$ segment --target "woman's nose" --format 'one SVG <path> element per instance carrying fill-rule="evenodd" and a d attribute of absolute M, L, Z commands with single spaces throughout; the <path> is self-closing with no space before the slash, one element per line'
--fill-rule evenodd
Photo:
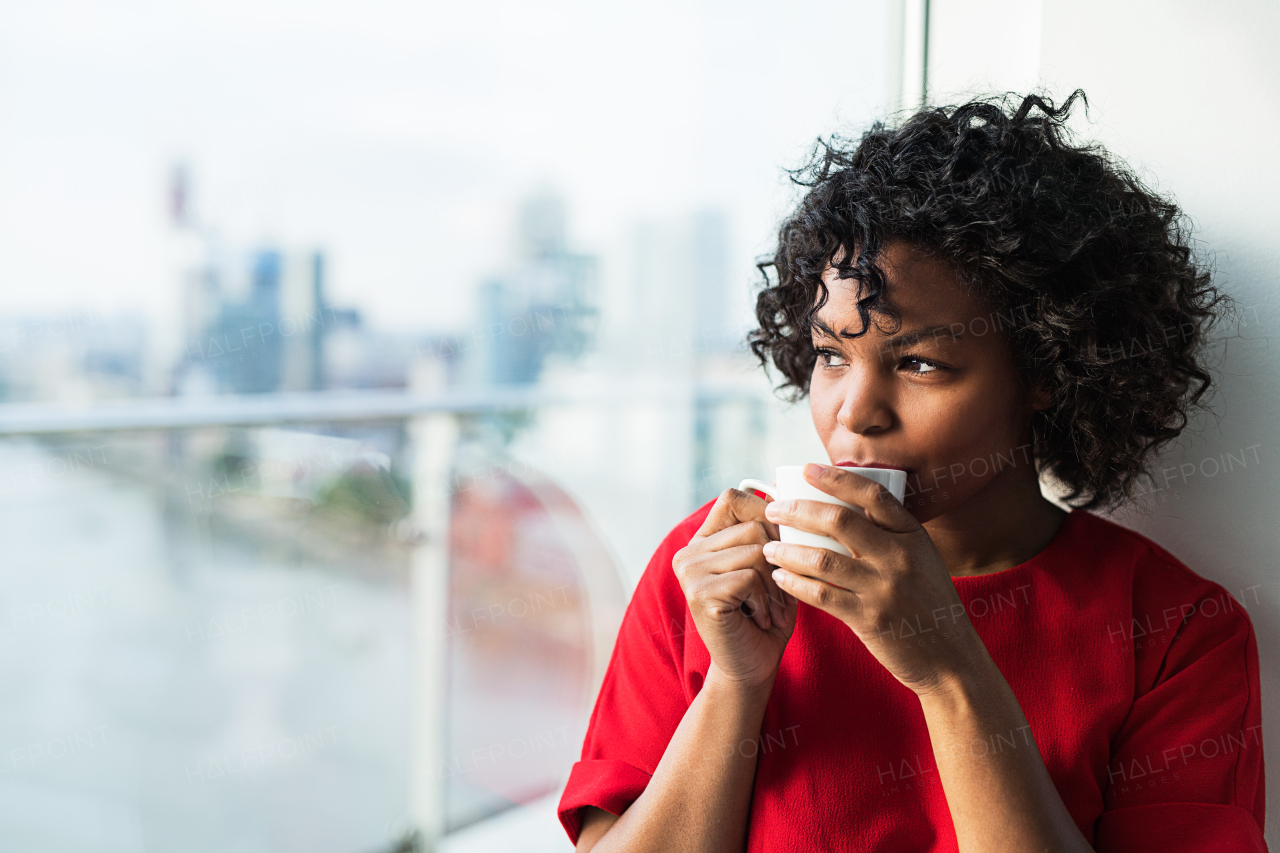
<path fill-rule="evenodd" d="M 875 383 L 864 378 L 852 378 L 843 397 L 837 416 L 837 421 L 842 427 L 855 434 L 868 434 L 887 430 L 893 424 L 893 413 L 889 402 L 877 387 Z"/>

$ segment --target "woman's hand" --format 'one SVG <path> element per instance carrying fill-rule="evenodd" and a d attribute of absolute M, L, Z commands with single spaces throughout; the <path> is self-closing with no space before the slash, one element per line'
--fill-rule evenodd
<path fill-rule="evenodd" d="M 673 568 L 687 600 L 697 631 L 709 651 L 713 667 L 721 677 L 746 686 L 760 686 L 772 680 L 795 624 L 798 606 L 795 599 L 781 592 L 771 576 L 772 568 L 764 558 L 763 547 L 778 537 L 777 526 L 765 519 L 765 502 L 759 497 L 734 489 L 727 489 L 717 500 L 700 530 L 673 558 Z"/>
<path fill-rule="evenodd" d="M 984 658 L 981 640 L 972 626 L 941 557 L 926 531 L 885 487 L 861 475 L 836 468 L 810 464 L 805 471 L 805 479 L 823 492 L 867 511 L 866 517 L 846 507 L 811 500 L 777 501 L 769 503 L 765 515 L 770 521 L 835 539 L 850 550 L 852 558 L 824 549 L 792 544 L 772 543 L 764 549 L 767 560 L 780 568 L 772 574 L 783 591 L 844 621 L 893 677 L 918 694 L 932 693 Z"/>

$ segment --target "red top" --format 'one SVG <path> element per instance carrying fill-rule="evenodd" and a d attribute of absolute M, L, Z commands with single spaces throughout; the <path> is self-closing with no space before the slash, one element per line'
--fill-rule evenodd
<path fill-rule="evenodd" d="M 1240 603 L 1220 586 L 1201 578 L 1149 539 L 1091 513 L 1074 509 L 1046 548 L 1027 563 L 989 575 L 953 579 L 971 620 L 1017 697 L 1055 785 L 1082 832 L 1098 851 L 1265 851 L 1263 762 L 1257 651 L 1251 623 Z M 759 751 L 749 821 L 748 851 L 956 851 L 957 843 L 919 701 L 876 661 L 845 624 L 801 602 L 794 632 L 785 650 L 757 740 L 742 747 Z M 586 734 L 581 760 L 574 765 L 559 806 L 561 822 L 575 844 L 586 804 L 619 814 L 643 792 L 681 718 L 700 688 L 710 663 L 672 569 L 672 557 L 699 529 L 713 504 L 708 503 L 675 527 L 658 548 L 631 598 Z M 1017 732 L 970 745 L 976 752 L 1017 748 L 1029 733 Z M 938 628 L 928 620 L 917 627 L 923 642 Z M 1257 588 L 1240 592 L 1245 604 L 1251 604 Z"/>

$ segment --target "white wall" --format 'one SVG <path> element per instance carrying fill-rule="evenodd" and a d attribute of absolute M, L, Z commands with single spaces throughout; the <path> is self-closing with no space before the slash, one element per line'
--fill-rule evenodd
<path fill-rule="evenodd" d="M 951 102 L 961 95 L 1010 90 L 1024 92 L 1036 83 L 1040 65 L 1042 6 L 1041 0 L 929 0 L 929 103 Z"/>
<path fill-rule="evenodd" d="M 1176 472 L 1162 493 L 1152 495 L 1144 510 L 1117 513 L 1115 519 L 1153 538 L 1199 573 L 1224 585 L 1247 605 L 1257 633 L 1262 671 L 1264 742 L 1273 758 L 1280 747 L 1280 482 L 1276 467 L 1280 442 L 1280 347 L 1267 347 L 1277 327 L 1280 263 L 1276 237 L 1280 231 L 1280 180 L 1276 159 L 1280 137 L 1280 4 L 1258 0 L 1221 0 L 1211 3 L 1182 0 L 1047 0 L 1017 4 L 1004 0 L 932 0 L 930 92 L 941 97 L 979 89 L 1026 89 L 1028 56 L 1037 55 L 1040 83 L 1059 99 L 1079 86 L 1090 100 L 1089 120 L 1075 125 L 1139 169 L 1148 183 L 1175 197 L 1196 224 L 1200 245 L 1216 256 L 1217 281 L 1243 308 L 1241 336 L 1223 348 L 1214 417 L 1170 451 L 1164 466 L 1196 465 L 1184 480 Z M 1268 795 L 1269 839 L 1280 839 L 1280 783 L 1273 763 Z M 1213 474 L 1228 452 L 1239 458 L 1247 447 L 1247 466 Z"/>

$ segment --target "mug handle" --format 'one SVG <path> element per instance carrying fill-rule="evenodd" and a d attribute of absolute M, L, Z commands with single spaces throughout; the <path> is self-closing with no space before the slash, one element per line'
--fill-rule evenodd
<path fill-rule="evenodd" d="M 777 500 L 776 485 L 766 483 L 757 479 L 748 478 L 743 480 L 738 487 L 738 490 L 743 491 L 751 489 L 765 493 L 770 499 Z"/>

